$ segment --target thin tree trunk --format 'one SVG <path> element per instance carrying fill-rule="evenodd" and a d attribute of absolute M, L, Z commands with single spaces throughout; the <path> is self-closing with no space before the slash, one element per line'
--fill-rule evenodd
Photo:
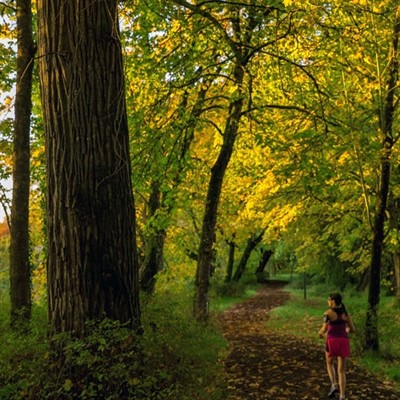
<path fill-rule="evenodd" d="M 400 228 L 400 198 L 395 196 L 394 196 L 393 192 L 389 195 L 388 204 L 388 213 L 390 217 L 389 224 L 389 229 L 398 232 Z M 389 278 L 391 281 L 394 288 L 394 293 L 397 300 L 397 304 L 400 305 L 400 252 L 397 248 L 398 246 L 392 251 L 393 271 L 393 276 Z M 397 169 L 396 174 L 399 174 L 399 169 Z"/>
<path fill-rule="evenodd" d="M 184 176 L 184 173 L 181 167 L 173 180 L 171 180 L 171 187 L 168 198 L 168 205 L 166 205 L 166 194 L 161 192 L 160 187 L 160 183 L 156 181 L 152 182 L 151 192 L 149 200 L 149 217 L 154 219 L 152 230 L 146 242 L 146 256 L 140 272 L 140 285 L 142 290 L 147 293 L 153 293 L 155 286 L 157 273 L 162 269 L 163 261 L 164 247 L 166 235 L 165 221 L 161 221 L 160 228 L 156 216 L 158 211 L 162 210 L 163 218 L 167 218 L 171 213 L 173 209 L 173 194 L 181 182 Z M 213 80 L 206 81 L 198 93 L 197 99 L 192 109 L 188 123 L 182 134 L 183 138 L 179 161 L 180 165 L 184 162 L 193 140 L 196 126 L 199 118 L 201 114 L 206 94 Z M 185 94 L 179 109 L 186 111 L 188 107 L 188 96 Z"/>
<path fill-rule="evenodd" d="M 381 130 L 384 137 L 382 148 L 381 165 L 380 184 L 377 201 L 376 212 L 374 223 L 372 249 L 372 254 L 370 268 L 370 276 L 368 296 L 368 306 L 366 315 L 365 336 L 365 348 L 369 350 L 378 351 L 379 347 L 378 316 L 378 312 L 380 300 L 380 286 L 382 263 L 382 258 L 384 235 L 384 226 L 390 182 L 390 166 L 393 143 L 393 136 L 392 131 L 394 108 L 395 110 L 394 99 L 398 76 L 398 45 L 400 29 L 400 5 L 396 11 L 396 18 L 393 35 L 392 51 L 390 55 L 389 68 L 389 73 L 387 85 L 387 93 L 381 119 Z"/>
<path fill-rule="evenodd" d="M 86 335 L 86 321 L 108 319 L 121 321 L 134 329 L 139 328 L 140 321 L 138 269 L 135 230 L 135 215 L 131 177 L 128 130 L 125 99 L 124 76 L 118 26 L 118 0 L 96 0 L 89 2 L 74 0 L 38 0 L 39 39 L 39 66 L 44 116 L 47 164 L 48 292 L 48 311 L 52 332 L 70 332 L 78 336 Z"/>
<path fill-rule="evenodd" d="M 30 0 L 17 0 L 17 44 L 18 48 L 17 59 L 17 78 L 15 104 L 14 137 L 13 170 L 13 191 L 11 212 L 10 247 L 10 283 L 11 305 L 11 323 L 16 326 L 30 320 L 31 314 L 31 290 L 29 244 L 29 203 L 30 181 L 30 122 L 32 106 L 31 94 L 32 90 L 33 58 L 35 53 L 32 29 L 32 13 Z"/>
<path fill-rule="evenodd" d="M 215 230 L 218 210 L 224 176 L 233 152 L 242 114 L 246 89 L 251 90 L 251 83 L 247 88 L 243 87 L 246 66 L 255 53 L 252 38 L 257 27 L 264 24 L 252 2 L 242 15 L 242 8 L 232 3 L 232 13 L 226 20 L 229 24 L 221 23 L 207 8 L 185 0 L 174 0 L 175 3 L 206 19 L 219 33 L 225 45 L 229 46 L 231 53 L 229 57 L 233 64 L 232 76 L 228 79 L 235 84 L 235 89 L 229 102 L 228 113 L 222 136 L 223 142 L 220 151 L 212 168 L 208 187 L 202 224 L 195 284 L 196 288 L 194 303 L 194 317 L 200 321 L 205 321 L 208 317 L 208 297 L 210 277 L 214 255 L 213 246 L 215 239 Z M 267 8 L 265 16 L 272 10 Z"/>
<path fill-rule="evenodd" d="M 395 275 L 395 295 L 397 300 L 397 304 L 399 304 L 400 306 L 400 253 L 398 252 L 397 252 L 393 254 L 394 273 Z"/>
<path fill-rule="evenodd" d="M 164 229 L 155 226 L 146 241 L 145 259 L 144 260 L 143 265 L 140 271 L 140 285 L 142 290 L 146 293 L 153 293 L 155 284 L 155 275 L 161 270 L 163 261 L 163 252 L 166 233 Z M 154 181 L 151 186 L 151 192 L 149 200 L 149 217 L 154 219 L 158 210 L 160 209 L 161 199 L 161 194 L 159 182 Z"/>
<path fill-rule="evenodd" d="M 358 292 L 362 292 L 366 290 L 368 288 L 369 282 L 369 269 L 365 269 L 362 273 L 361 278 L 357 285 L 356 289 Z"/>
<path fill-rule="evenodd" d="M 265 281 L 264 272 L 267 264 L 273 254 L 274 253 L 270 250 L 263 249 L 262 256 L 260 260 L 259 264 L 256 270 L 257 282 L 261 282 Z"/>
<path fill-rule="evenodd" d="M 389 184 L 390 170 L 389 160 L 385 163 L 383 163 L 381 170 L 381 189 L 379 193 L 377 212 L 375 219 L 374 228 L 372 248 L 372 255 L 370 268 L 368 296 L 368 305 L 366 317 L 366 330 L 365 345 L 366 349 L 377 351 L 379 350 L 378 318 L 378 311 L 380 299 L 380 286 L 382 263 L 382 257 L 384 234 L 384 225 L 386 206 L 386 202 Z"/>
<path fill-rule="evenodd" d="M 233 151 L 241 117 L 244 99 L 242 94 L 238 94 L 237 98 L 230 104 L 228 119 L 225 126 L 224 139 L 220 152 L 216 161 L 211 170 L 211 174 L 206 199 L 199 250 L 196 274 L 196 292 L 194 306 L 194 315 L 197 320 L 202 321 L 207 320 L 209 311 L 208 306 L 208 296 L 210 275 L 214 256 L 213 251 L 213 244 L 215 240 L 215 230 L 217 218 L 217 214 L 224 176 Z M 236 65 L 235 78 L 239 91 L 243 81 L 244 71 L 242 65 Z"/>
<path fill-rule="evenodd" d="M 234 241 L 232 240 L 227 242 L 229 247 L 229 253 L 228 260 L 227 271 L 225 279 L 225 282 L 230 282 L 232 279 L 233 270 L 235 254 L 236 245 Z"/>
<path fill-rule="evenodd" d="M 253 251 L 261 241 L 264 233 L 264 231 L 260 234 L 256 235 L 252 235 L 252 237 L 248 239 L 247 244 L 233 277 L 233 280 L 237 282 L 240 280 L 244 272 L 251 254 Z"/>
<path fill-rule="evenodd" d="M 140 280 L 140 284 L 141 288 L 144 292 L 149 294 L 154 292 L 156 280 L 156 274 L 162 270 L 165 239 L 166 237 L 166 231 L 163 229 L 157 229 L 157 231 L 152 234 L 147 243 L 147 250 L 144 263 L 144 267 L 141 271 Z"/>

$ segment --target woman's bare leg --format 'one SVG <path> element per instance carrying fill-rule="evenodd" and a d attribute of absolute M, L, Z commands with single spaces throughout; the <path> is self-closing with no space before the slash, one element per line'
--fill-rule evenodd
<path fill-rule="evenodd" d="M 340 399 L 345 399 L 346 382 L 346 378 L 345 374 L 346 370 L 346 358 L 340 357 L 338 357 L 338 375 L 340 394 Z"/>
<path fill-rule="evenodd" d="M 325 351 L 326 363 L 328 375 L 330 379 L 331 383 L 331 385 L 337 385 L 337 383 L 336 374 L 334 366 L 334 358 L 329 357 L 328 353 L 326 352 Z"/>

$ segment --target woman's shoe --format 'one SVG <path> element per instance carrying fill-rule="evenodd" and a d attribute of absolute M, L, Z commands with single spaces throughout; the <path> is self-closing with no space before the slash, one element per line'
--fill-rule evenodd
<path fill-rule="evenodd" d="M 332 398 L 336 396 L 334 395 L 339 392 L 339 390 L 337 386 L 336 385 L 332 385 L 330 390 L 328 394 L 328 398 Z"/>

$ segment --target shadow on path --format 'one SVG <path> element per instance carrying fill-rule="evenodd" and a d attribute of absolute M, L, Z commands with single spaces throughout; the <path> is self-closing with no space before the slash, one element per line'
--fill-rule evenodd
<path fill-rule="evenodd" d="M 232 307 L 221 315 L 220 320 L 224 335 L 229 343 L 229 354 L 225 362 L 225 367 L 229 391 L 229 400 L 281 400 L 298 399 L 319 400 L 326 399 L 330 385 L 325 366 L 322 340 L 321 347 L 309 341 L 290 336 L 289 332 L 278 333 L 269 331 L 265 324 L 270 310 L 283 304 L 287 301 L 289 294 L 282 289 L 282 284 L 274 284 L 270 283 L 262 287 L 254 297 Z M 365 373 L 361 368 L 355 366 L 350 363 L 347 370 L 347 395 L 346 400 L 400 400 L 400 395 L 390 387 L 384 384 L 376 377 Z M 316 335 L 319 328 L 316 326 Z"/>

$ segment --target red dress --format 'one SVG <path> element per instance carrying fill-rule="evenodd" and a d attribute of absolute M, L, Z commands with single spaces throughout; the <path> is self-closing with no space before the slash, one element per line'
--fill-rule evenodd
<path fill-rule="evenodd" d="M 349 339 L 348 335 L 346 331 L 346 326 L 347 322 L 343 318 L 343 314 L 336 311 L 338 318 L 334 321 L 329 321 L 328 324 L 327 336 L 326 347 L 329 357 L 341 357 L 346 358 L 350 356 L 350 346 Z"/>

